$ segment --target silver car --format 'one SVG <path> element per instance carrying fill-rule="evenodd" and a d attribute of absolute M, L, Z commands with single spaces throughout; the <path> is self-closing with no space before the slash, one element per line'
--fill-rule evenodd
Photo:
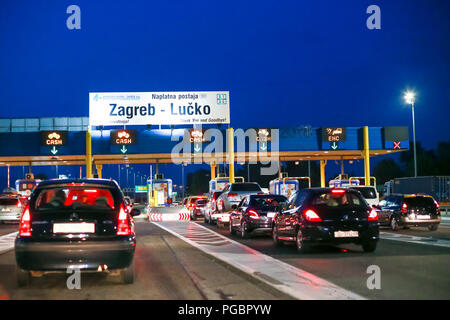
<path fill-rule="evenodd" d="M 227 185 L 224 189 L 222 194 L 218 197 L 217 203 L 218 211 L 224 213 L 222 212 L 227 212 L 232 210 L 232 206 L 235 205 L 237 206 L 240 202 L 242 198 L 248 195 L 259 194 L 265 194 L 261 188 L 258 183 L 252 182 L 244 182 L 242 183 L 231 183 Z"/>
<path fill-rule="evenodd" d="M 24 199 L 22 197 L 14 195 L 15 196 L 0 196 L 0 223 L 7 222 L 20 222 L 21 215 L 24 209 L 25 203 Z"/>

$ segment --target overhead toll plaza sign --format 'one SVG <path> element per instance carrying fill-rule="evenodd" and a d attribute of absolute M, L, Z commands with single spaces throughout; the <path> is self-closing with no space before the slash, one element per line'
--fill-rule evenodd
<path fill-rule="evenodd" d="M 194 124 L 226 124 L 230 123 L 230 97 L 228 91 L 208 91 L 204 92 L 109 92 L 105 93 L 89 92 L 89 124 L 92 126 L 125 125 L 147 125 Z"/>
<path fill-rule="evenodd" d="M 44 146 L 62 146 L 66 145 L 67 141 L 67 132 L 65 131 L 41 131 L 41 145 Z"/>
<path fill-rule="evenodd" d="M 41 134 L 41 146 L 48 147 L 50 147 L 50 150 L 51 154 L 56 155 L 60 151 L 59 147 L 65 146 L 67 143 L 67 131 L 61 131 L 57 130 L 59 131 L 41 131 L 40 136 Z M 45 148 L 42 148 L 46 150 L 45 153 L 48 152 L 49 149 Z"/>
<path fill-rule="evenodd" d="M 334 142 L 345 141 L 346 139 L 346 128 L 344 127 L 325 127 L 327 128 L 322 128 L 322 141 L 325 142 Z"/>
<path fill-rule="evenodd" d="M 137 137 L 136 130 L 123 129 L 121 130 L 112 130 L 110 136 L 110 140 L 112 145 L 133 145 L 137 143 Z"/>
<path fill-rule="evenodd" d="M 397 126 L 387 126 L 383 128 L 384 140 L 385 145 L 384 146 L 385 149 L 390 149 L 394 150 L 407 149 L 409 145 L 409 136 L 408 127 L 402 126 L 403 127 Z"/>

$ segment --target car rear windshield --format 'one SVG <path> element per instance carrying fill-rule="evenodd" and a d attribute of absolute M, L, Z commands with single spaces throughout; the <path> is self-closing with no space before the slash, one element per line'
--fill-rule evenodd
<path fill-rule="evenodd" d="M 192 204 L 196 202 L 197 200 L 202 199 L 204 198 L 201 197 L 194 197 L 190 199 L 189 203 Z"/>
<path fill-rule="evenodd" d="M 254 183 L 240 183 L 238 184 L 233 184 L 231 188 L 232 191 L 262 191 L 259 185 Z"/>
<path fill-rule="evenodd" d="M 250 204 L 258 209 L 262 209 L 269 210 L 273 209 L 280 208 L 282 204 L 286 204 L 287 202 L 287 198 L 282 196 L 275 196 L 269 197 L 265 196 L 263 197 L 253 197 Z"/>
<path fill-rule="evenodd" d="M 354 192 L 346 192 L 348 191 L 338 192 L 326 191 L 315 195 L 312 201 L 313 205 L 331 207 L 338 207 L 359 206 L 367 206 L 366 201 L 358 194 Z"/>
<path fill-rule="evenodd" d="M 37 196 L 34 204 L 34 208 L 39 211 L 54 211 L 77 210 L 88 210 L 92 211 L 105 210 L 114 210 L 117 205 L 119 205 L 113 195 L 112 189 L 108 188 L 96 187 L 61 186 L 56 187 L 41 189 Z"/>
<path fill-rule="evenodd" d="M 207 204 L 207 200 L 203 199 L 201 200 L 197 200 L 196 203 L 197 206 L 205 206 Z"/>
<path fill-rule="evenodd" d="M 435 206 L 435 204 L 434 200 L 430 197 L 416 196 L 418 197 L 405 197 L 404 201 L 408 206 L 415 207 L 434 206 Z"/>
<path fill-rule="evenodd" d="M 0 199 L 0 205 L 4 206 L 8 206 L 17 205 L 18 201 L 19 201 L 18 199 L 10 198 L 2 198 L 4 199 Z"/>
<path fill-rule="evenodd" d="M 360 187 L 356 188 L 352 188 L 355 190 L 359 191 L 365 199 L 376 199 L 377 197 L 376 191 L 374 188 L 370 187 Z"/>
<path fill-rule="evenodd" d="M 211 197 L 215 200 L 223 193 L 221 192 L 214 192 L 213 197 Z"/>

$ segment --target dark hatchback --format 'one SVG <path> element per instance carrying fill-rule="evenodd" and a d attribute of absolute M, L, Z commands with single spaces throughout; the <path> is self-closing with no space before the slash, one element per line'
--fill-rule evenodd
<path fill-rule="evenodd" d="M 230 216 L 229 230 L 231 235 L 237 233 L 238 231 L 242 238 L 246 238 L 251 234 L 256 232 L 260 233 L 264 232 L 271 233 L 273 225 L 272 219 L 281 208 L 282 206 L 287 204 L 287 198 L 281 195 L 265 194 L 263 195 L 246 195 L 241 201 L 238 206 L 233 205 L 233 210 Z"/>
<path fill-rule="evenodd" d="M 290 197 L 288 206 L 275 216 L 272 236 L 275 244 L 279 245 L 286 241 L 295 242 L 299 252 L 306 252 L 313 244 L 328 244 L 335 245 L 349 243 L 354 243 L 362 246 L 365 252 L 373 252 L 376 248 L 379 237 L 379 229 L 377 212 L 370 207 L 359 192 L 351 189 L 313 188 L 298 191 Z"/>
<path fill-rule="evenodd" d="M 19 228 L 19 232 L 15 242 L 15 250 L 18 281 L 19 285 L 25 285 L 29 283 L 31 275 L 57 271 L 65 271 L 69 268 L 77 268 L 81 271 L 107 272 L 120 275 L 125 283 L 132 283 L 134 279 L 134 265 L 133 260 L 136 243 L 133 215 L 141 213 L 137 209 L 127 212 L 123 194 L 115 181 L 100 179 L 65 179 L 42 181 L 32 194 L 29 202 L 22 215 Z"/>
<path fill-rule="evenodd" d="M 377 210 L 379 215 L 380 225 L 384 225 L 389 226 L 394 231 L 398 230 L 401 227 L 409 227 L 411 226 L 426 227 L 431 231 L 437 230 L 441 221 L 440 208 L 438 203 L 431 196 L 427 195 L 411 194 L 413 195 L 390 195 L 383 199 L 375 208 Z"/>

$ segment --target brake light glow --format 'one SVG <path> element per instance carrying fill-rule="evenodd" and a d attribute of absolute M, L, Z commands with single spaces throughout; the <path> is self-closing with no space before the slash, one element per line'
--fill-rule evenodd
<path fill-rule="evenodd" d="M 249 218 L 254 219 L 258 219 L 260 218 L 259 214 L 254 210 L 252 209 L 248 211 L 249 215 Z"/>
<path fill-rule="evenodd" d="M 236 197 L 239 195 L 236 193 L 230 192 L 230 194 L 229 192 L 227 196 L 230 197 Z"/>
<path fill-rule="evenodd" d="M 401 213 L 407 213 L 408 209 L 408 207 L 406 203 L 404 203 L 402 204 Z"/>
<path fill-rule="evenodd" d="M 440 213 L 440 207 L 439 203 L 435 202 L 436 204 L 436 212 L 439 213 Z"/>
<path fill-rule="evenodd" d="M 322 220 L 317 214 L 317 213 L 310 209 L 304 212 L 304 217 L 309 221 L 322 221 Z"/>
<path fill-rule="evenodd" d="M 258 193 L 256 194 L 258 195 L 264 195 L 264 192 L 260 192 Z"/>
<path fill-rule="evenodd" d="M 31 219 L 29 209 L 29 207 L 26 207 L 23 214 L 21 218 L 19 229 L 19 236 L 23 237 L 27 237 L 31 236 L 31 225 L 30 223 Z"/>
<path fill-rule="evenodd" d="M 95 189 L 85 189 L 84 192 L 87 193 L 97 193 L 97 190 Z"/>
<path fill-rule="evenodd" d="M 17 204 L 17 208 L 21 208 L 22 206 L 22 204 L 20 200 L 18 200 Z"/>
<path fill-rule="evenodd" d="M 346 190 L 342 189 L 333 189 L 330 191 L 334 194 L 342 194 L 346 192 Z"/>
<path fill-rule="evenodd" d="M 131 233 L 131 229 L 127 218 L 127 214 L 124 209 L 122 205 L 120 208 L 118 219 L 118 222 L 117 235 L 130 235 Z"/>
<path fill-rule="evenodd" d="M 373 208 L 369 214 L 368 219 L 370 221 L 376 221 L 378 220 L 378 216 L 377 211 Z"/>

